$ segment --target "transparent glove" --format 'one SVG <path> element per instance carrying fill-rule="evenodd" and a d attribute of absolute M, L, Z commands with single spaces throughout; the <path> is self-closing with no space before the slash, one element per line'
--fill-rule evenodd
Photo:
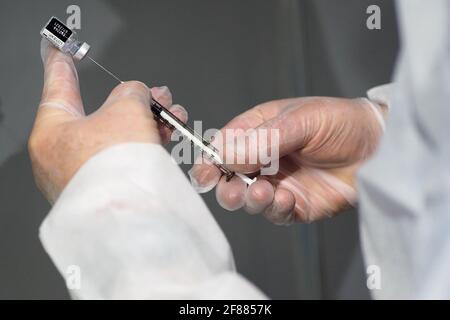
<path fill-rule="evenodd" d="M 68 181 L 85 162 L 99 151 L 116 144 L 131 142 L 160 143 L 168 141 L 171 134 L 169 130 L 161 126 L 156 122 L 150 109 L 150 102 L 152 96 L 182 120 L 187 121 L 187 114 L 183 107 L 176 105 L 172 105 L 172 97 L 167 87 L 152 88 L 150 91 L 145 84 L 136 81 L 120 84 L 114 89 L 101 107 L 91 115 L 85 115 L 79 88 L 77 73 L 71 57 L 62 53 L 49 45 L 44 39 L 41 44 L 41 53 L 45 71 L 43 94 L 29 141 L 29 151 L 36 183 L 50 202 L 54 202 Z"/>
<path fill-rule="evenodd" d="M 373 153 L 376 149 L 384 128 L 383 115 L 386 109 L 365 99 L 348 99 L 321 97 L 307 97 L 273 101 L 259 105 L 236 117 L 220 131 L 224 137 L 227 129 L 246 129 L 253 128 L 257 131 L 275 129 L 279 131 L 279 171 L 274 175 L 257 175 L 263 164 L 256 162 L 230 162 L 226 164 L 230 169 L 243 173 L 256 173 L 258 180 L 249 186 L 236 176 L 228 182 L 221 175 L 218 169 L 206 160 L 193 166 L 189 173 L 193 185 L 198 192 L 206 192 L 216 187 L 217 202 L 224 208 L 231 211 L 243 208 L 251 214 L 262 213 L 275 224 L 289 224 L 296 221 L 309 222 L 335 215 L 347 206 L 353 204 L 356 198 L 355 181 L 355 172 Z M 233 147 L 236 153 L 244 151 L 243 159 L 249 159 L 252 152 L 263 152 L 256 139 L 240 139 L 238 134 Z M 221 144 L 215 146 L 224 154 L 227 154 L 227 144 L 223 138 Z M 239 146 L 240 141 L 248 141 Z M 240 159 L 238 154 L 234 159 Z"/>

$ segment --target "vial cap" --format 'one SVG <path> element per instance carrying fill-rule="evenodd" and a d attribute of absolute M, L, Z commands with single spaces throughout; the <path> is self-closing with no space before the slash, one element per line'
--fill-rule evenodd
<path fill-rule="evenodd" d="M 84 58 L 88 52 L 90 48 L 90 45 L 85 42 L 84 42 L 76 52 L 73 56 L 74 60 L 78 61 Z"/>

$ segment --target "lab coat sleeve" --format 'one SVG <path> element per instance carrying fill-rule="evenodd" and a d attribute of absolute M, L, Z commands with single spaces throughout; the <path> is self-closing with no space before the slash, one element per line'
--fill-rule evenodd
<path fill-rule="evenodd" d="M 165 150 L 159 145 L 134 143 L 114 146 L 99 153 L 82 166 L 64 190 L 40 228 L 40 237 L 45 249 L 66 281 L 73 297 L 85 299 L 234 299 L 254 299 L 265 298 L 264 294 L 235 271 L 233 257 L 227 240 L 199 195 L 195 193 L 182 172 Z"/>
<path fill-rule="evenodd" d="M 450 96 L 450 2 L 446 0 L 437 0 L 431 3 L 418 0 L 398 1 L 397 7 L 399 15 L 400 37 L 402 45 L 394 75 L 395 87 L 389 97 L 391 108 L 384 136 L 378 150 L 359 172 L 359 218 L 362 247 L 367 268 L 367 285 L 376 299 L 450 299 L 450 293 L 450 149 L 449 128 L 450 110 L 449 106 Z"/>

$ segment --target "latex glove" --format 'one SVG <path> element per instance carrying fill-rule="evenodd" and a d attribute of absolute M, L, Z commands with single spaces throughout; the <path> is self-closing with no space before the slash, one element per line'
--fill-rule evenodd
<path fill-rule="evenodd" d="M 332 216 L 354 202 L 356 197 L 355 182 L 355 173 L 361 165 L 376 149 L 384 128 L 383 116 L 384 108 L 365 99 L 347 99 L 320 97 L 308 97 L 273 101 L 259 105 L 236 117 L 221 130 L 222 134 L 228 129 L 279 129 L 279 143 L 280 162 L 278 174 L 270 176 L 258 176 L 258 180 L 248 187 L 238 176 L 227 183 L 216 167 L 208 163 L 195 164 L 189 172 L 193 186 L 200 192 L 207 192 L 216 186 L 216 195 L 218 203 L 225 209 L 233 211 L 244 207 L 248 213 L 263 213 L 268 219 L 277 224 L 288 224 L 295 221 L 310 222 L 328 216 Z M 248 173 L 257 171 L 262 166 L 258 163 L 251 165 L 247 162 L 243 164 L 227 163 L 229 168 L 238 172 Z M 244 146 L 234 146 L 236 150 L 244 150 L 249 156 L 249 146 L 256 141 L 251 140 Z M 227 146 L 215 146 L 225 154 Z M 259 144 L 254 150 L 260 153 Z"/>
<path fill-rule="evenodd" d="M 172 105 L 172 96 L 167 87 L 152 88 L 150 91 L 144 83 L 134 81 L 121 84 L 114 89 L 101 107 L 91 115 L 85 116 L 79 88 L 77 72 L 71 57 L 62 53 L 49 45 L 45 39 L 41 44 L 41 54 L 45 71 L 42 97 L 29 141 L 29 150 L 33 171 L 37 185 L 50 202 L 54 202 L 67 183 L 80 167 L 90 158 L 98 152 L 110 146 L 121 143 L 134 142 L 163 143 L 170 138 L 170 131 L 162 127 L 155 121 L 149 106 L 152 96 L 182 120 L 187 121 L 187 114 L 183 107 L 176 105 Z"/>

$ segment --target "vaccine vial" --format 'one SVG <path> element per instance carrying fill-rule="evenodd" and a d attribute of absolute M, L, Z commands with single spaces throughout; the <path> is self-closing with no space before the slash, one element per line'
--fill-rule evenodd
<path fill-rule="evenodd" d="M 85 42 L 78 41 L 76 32 L 70 29 L 63 23 L 55 17 L 51 17 L 40 33 L 42 37 L 46 38 L 49 42 L 57 48 L 64 53 L 69 54 L 73 57 L 73 59 L 78 61 L 84 58 L 87 54 L 91 46 Z"/>

